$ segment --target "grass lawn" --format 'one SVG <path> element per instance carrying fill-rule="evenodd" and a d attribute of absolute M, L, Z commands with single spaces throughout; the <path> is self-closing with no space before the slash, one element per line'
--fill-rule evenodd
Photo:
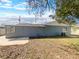
<path fill-rule="evenodd" d="M 43 39 L 39 39 L 42 41 L 49 43 L 54 43 L 64 45 L 68 46 L 72 46 L 77 50 L 79 51 L 79 38 L 45 38 Z"/>
<path fill-rule="evenodd" d="M 49 42 L 49 43 L 52 42 L 56 42 L 60 44 L 70 45 L 71 44 L 79 45 L 79 38 L 41 38 L 43 39 L 38 39 L 42 41 Z"/>

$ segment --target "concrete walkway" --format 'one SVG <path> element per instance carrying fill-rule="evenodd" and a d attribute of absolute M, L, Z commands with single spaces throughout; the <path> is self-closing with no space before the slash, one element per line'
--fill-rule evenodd
<path fill-rule="evenodd" d="M 0 36 L 0 46 L 1 46 L 14 45 L 25 44 L 29 42 L 30 41 L 26 38 L 12 38 L 8 39 L 4 36 Z"/>

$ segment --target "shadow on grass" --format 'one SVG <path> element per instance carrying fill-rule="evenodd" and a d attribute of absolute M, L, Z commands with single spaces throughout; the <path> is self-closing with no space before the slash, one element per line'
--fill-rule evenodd
<path fill-rule="evenodd" d="M 10 39 L 10 41 L 19 40 L 26 40 L 39 39 L 44 39 L 48 38 L 51 39 L 55 39 L 60 38 L 60 39 L 64 38 L 62 39 L 67 38 L 79 38 L 79 36 L 39 36 L 35 37 L 11 37 L 7 39 Z"/>
<path fill-rule="evenodd" d="M 39 37 L 30 37 L 30 39 L 39 39 L 50 38 L 50 39 L 53 38 L 51 39 L 55 38 L 53 39 L 58 38 L 79 38 L 79 36 L 41 36 Z"/>

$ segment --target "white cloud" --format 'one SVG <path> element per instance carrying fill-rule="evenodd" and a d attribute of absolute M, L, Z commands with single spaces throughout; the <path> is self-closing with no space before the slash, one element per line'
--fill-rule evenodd
<path fill-rule="evenodd" d="M 23 3 L 18 4 L 14 6 L 10 3 L 2 4 L 0 2 L 0 7 L 7 8 L 13 8 L 17 10 L 23 10 L 21 11 L 27 10 L 31 10 L 31 8 L 26 8 L 27 3 L 23 2 Z"/>
<path fill-rule="evenodd" d="M 5 8 L 13 8 L 11 4 L 3 4 L 5 5 L 0 5 L 0 7 Z"/>
<path fill-rule="evenodd" d="M 16 5 L 15 6 L 15 7 L 24 6 L 28 6 L 28 3 L 27 2 L 23 2 L 21 3 L 20 3 Z"/>
<path fill-rule="evenodd" d="M 11 0 L 0 0 L 2 2 L 11 3 Z"/>
<path fill-rule="evenodd" d="M 31 8 L 14 8 L 17 10 L 24 11 L 31 10 Z"/>
<path fill-rule="evenodd" d="M 0 3 L 0 7 L 7 8 L 12 8 L 13 6 L 12 5 L 12 1 L 10 0 L 1 0 L 1 2 L 7 2 L 3 4 L 4 3 Z"/>
<path fill-rule="evenodd" d="M 16 10 L 26 10 L 26 8 L 16 8 Z"/>
<path fill-rule="evenodd" d="M 31 10 L 31 8 L 26 8 L 27 5 L 28 7 L 28 3 L 24 2 L 22 3 L 20 3 L 14 6 L 14 9 L 19 10 L 23 10 L 21 11 L 25 10 L 23 11 L 27 10 Z"/>
<path fill-rule="evenodd" d="M 7 4 L 9 3 L 5 4 L 5 6 L 11 7 L 11 4 Z"/>
<path fill-rule="evenodd" d="M 10 0 L 1 0 L 1 2 L 7 2 L 4 4 L 0 3 L 0 7 L 5 8 L 11 8 L 22 11 L 29 10 L 30 10 L 32 9 L 27 7 L 26 9 L 26 6 L 28 6 L 28 3 L 24 2 L 20 3 L 16 5 L 12 5 L 12 1 Z"/>
<path fill-rule="evenodd" d="M 0 17 L 15 17 L 21 16 L 24 17 L 34 17 L 34 15 L 33 14 L 29 15 L 22 13 L 24 14 L 20 14 L 19 12 L 19 14 L 11 12 L 0 12 Z M 4 15 L 5 16 L 3 16 L 3 15 Z"/>
<path fill-rule="evenodd" d="M 21 3 L 20 3 L 14 6 L 15 8 L 20 7 L 25 7 L 26 6 L 25 2 Z"/>
<path fill-rule="evenodd" d="M 19 17 L 17 16 L 28 17 L 35 17 L 35 15 L 33 14 L 29 14 L 31 15 L 23 13 L 22 14 L 18 13 L 20 14 L 16 13 L 10 12 L 0 12 L 0 17 L 2 14 L 2 17 Z M 41 17 L 49 17 L 49 14 L 46 14 Z M 37 17 L 39 17 L 38 15 Z M 49 13 L 50 13 L 50 12 L 49 11 Z M 3 16 L 3 15 L 4 15 L 5 16 Z"/>
<path fill-rule="evenodd" d="M 5 4 L 0 3 L 0 7 L 7 8 L 8 9 L 8 8 L 11 8 L 17 10 L 17 11 L 28 11 L 28 10 L 31 10 L 31 8 L 27 7 L 28 6 L 28 3 L 25 2 L 23 2 L 13 6 L 11 2 L 10 3 L 5 3 Z M 20 14 L 21 13 L 17 14 L 17 13 L 12 13 L 12 12 L 0 12 L 0 14 L 4 15 L 4 16 L 12 16 L 15 15 L 15 16 L 18 16 L 21 15 L 21 16 L 26 16 L 26 14 Z M 46 11 L 45 17 L 49 16 L 47 14 L 51 14 L 52 12 L 49 13 L 49 12 Z M 3 0 L 3 1 L 11 1 L 11 0 Z M 27 5 L 27 6 L 26 6 Z M 53 14 L 54 14 L 54 13 Z M 27 16 L 28 16 L 28 15 Z"/>

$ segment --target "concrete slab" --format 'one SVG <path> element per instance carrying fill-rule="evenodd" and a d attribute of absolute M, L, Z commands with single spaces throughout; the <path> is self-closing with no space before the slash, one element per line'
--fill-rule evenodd
<path fill-rule="evenodd" d="M 30 41 L 26 38 L 12 38 L 8 39 L 4 36 L 0 36 L 0 46 L 4 46 L 11 45 L 16 45 L 25 44 L 29 42 Z"/>

